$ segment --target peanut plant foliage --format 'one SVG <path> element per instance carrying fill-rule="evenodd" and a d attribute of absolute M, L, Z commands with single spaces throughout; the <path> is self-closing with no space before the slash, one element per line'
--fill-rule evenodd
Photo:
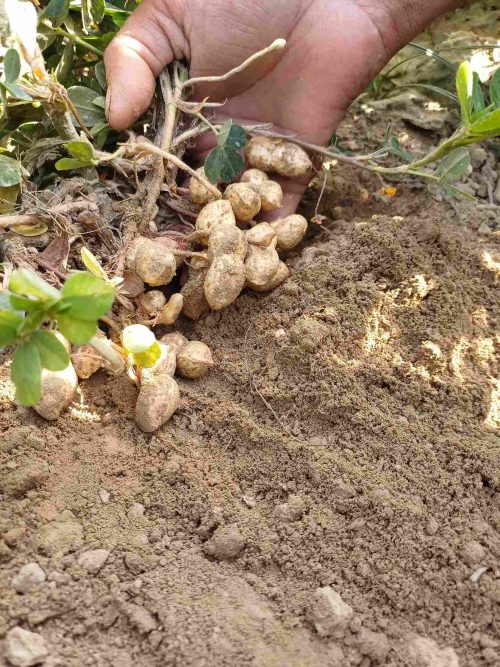
<path fill-rule="evenodd" d="M 102 180 L 123 170 L 126 158 L 134 166 L 124 147 L 127 135 L 114 133 L 106 122 L 105 109 L 106 80 L 103 62 L 103 51 L 136 6 L 136 0 L 44 0 L 34 3 L 24 0 L 3 0 L 0 19 L 0 229 L 5 229 L 26 189 L 32 192 L 52 191 L 61 180 L 78 176 L 100 185 Z M 40 399 L 42 370 L 61 371 L 71 362 L 66 346 L 54 332 L 59 332 L 73 345 L 87 344 L 96 334 L 99 322 L 112 308 L 119 279 L 109 279 L 90 252 L 82 252 L 82 261 L 89 271 L 71 271 L 60 289 L 41 278 L 35 270 L 3 264 L 3 287 L 0 291 L 0 348 L 12 354 L 11 376 L 16 388 L 16 399 L 26 405 L 35 405 Z M 459 180 L 467 173 L 470 163 L 468 146 L 500 135 L 500 69 L 495 72 L 487 87 L 481 84 L 470 63 L 465 61 L 456 69 L 456 95 L 449 93 L 450 98 L 459 102 L 461 122 L 455 132 L 427 155 L 411 156 L 388 131 L 383 147 L 357 164 L 355 156 L 345 158 L 357 166 L 388 176 L 418 176 L 433 182 L 460 197 Z M 244 169 L 243 151 L 250 129 L 227 121 L 213 124 L 197 112 L 198 119 L 214 133 L 216 144 L 206 159 L 204 169 L 208 184 L 232 183 Z M 35 236 L 47 232 L 50 222 L 36 225 L 16 224 L 9 230 L 22 236 Z M 158 358 L 159 348 L 153 346 L 137 353 L 143 366 L 151 365 Z M 398 166 L 383 166 L 380 161 L 389 155 L 401 162 Z M 326 153 L 334 157 L 342 152 L 336 140 Z"/>

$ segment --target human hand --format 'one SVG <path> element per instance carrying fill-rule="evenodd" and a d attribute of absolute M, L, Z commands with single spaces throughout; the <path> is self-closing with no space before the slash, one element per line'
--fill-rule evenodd
<path fill-rule="evenodd" d="M 416 9 L 412 0 L 237 0 L 144 0 L 106 50 L 105 61 L 108 82 L 107 111 L 110 126 L 124 130 L 148 108 L 154 93 L 155 79 L 163 68 L 174 59 L 188 59 L 191 77 L 223 74 L 278 38 L 287 39 L 286 49 L 268 56 L 227 82 L 197 91 L 197 98 L 208 94 L 214 99 L 227 99 L 219 115 L 250 123 L 273 123 L 275 131 L 294 134 L 311 143 L 326 144 L 351 103 L 389 59 L 393 53 L 437 15 L 458 3 L 447 0 L 423 0 Z M 305 187 L 305 183 L 285 182 L 282 215 L 294 212 Z"/>

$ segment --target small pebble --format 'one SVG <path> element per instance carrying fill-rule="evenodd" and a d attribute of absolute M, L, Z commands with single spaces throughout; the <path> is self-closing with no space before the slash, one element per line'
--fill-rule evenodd
<path fill-rule="evenodd" d="M 102 489 L 97 492 L 102 503 L 103 504 L 108 504 L 110 500 L 111 494 L 106 490 Z"/>
<path fill-rule="evenodd" d="M 464 546 L 462 552 L 462 557 L 464 561 L 467 565 L 480 565 L 484 560 L 486 556 L 486 551 L 480 543 L 476 541 L 468 541 Z"/>
<path fill-rule="evenodd" d="M 245 546 L 245 541 L 238 528 L 234 523 L 217 529 L 210 540 L 204 543 L 203 548 L 204 552 L 208 555 L 216 558 L 220 560 L 229 560 L 237 557 Z"/>
<path fill-rule="evenodd" d="M 40 634 L 36 633 L 30 632 L 20 627 L 16 627 L 8 631 L 5 642 L 5 653 L 8 660 L 14 667 L 30 667 L 44 662 L 48 655 L 48 649 L 45 640 Z"/>
<path fill-rule="evenodd" d="M 343 636 L 353 615 L 353 609 L 346 603 L 342 599 L 340 595 L 329 586 L 319 588 L 315 591 L 311 608 L 310 616 L 314 626 L 318 634 L 323 637 L 331 636 L 338 638 Z"/>
<path fill-rule="evenodd" d="M 78 564 L 88 572 L 93 574 L 98 572 L 103 566 L 107 560 L 110 554 L 110 552 L 104 549 L 98 549 L 85 552 L 80 555 L 78 559 Z"/>
<path fill-rule="evenodd" d="M 15 591 L 19 593 L 26 593 L 31 590 L 40 583 L 43 583 L 46 579 L 46 574 L 36 562 L 32 562 L 23 566 L 17 575 L 12 579 L 12 585 Z"/>
<path fill-rule="evenodd" d="M 144 515 L 145 511 L 145 507 L 143 504 L 139 503 L 133 503 L 128 512 L 128 517 L 131 519 L 135 519 L 142 518 Z"/>

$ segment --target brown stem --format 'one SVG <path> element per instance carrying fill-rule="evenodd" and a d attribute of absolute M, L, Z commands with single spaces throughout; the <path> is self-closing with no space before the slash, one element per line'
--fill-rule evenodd
<path fill-rule="evenodd" d="M 97 205 L 93 202 L 86 200 L 78 200 L 78 201 L 67 203 L 57 205 L 46 211 L 39 211 L 30 213 L 11 215 L 6 215 L 0 216 L 0 228 L 6 229 L 14 225 L 22 224 L 23 225 L 36 225 L 42 220 L 49 219 L 59 215 L 68 215 L 88 209 L 98 211 Z"/>
<path fill-rule="evenodd" d="M 159 148 L 153 145 L 139 145 L 126 143 L 121 145 L 125 146 L 137 153 L 145 152 L 155 154 L 170 162 L 179 168 L 188 173 L 197 180 L 212 194 L 218 199 L 222 199 L 222 193 L 207 179 L 194 170 L 179 158 L 178 157 Z"/>

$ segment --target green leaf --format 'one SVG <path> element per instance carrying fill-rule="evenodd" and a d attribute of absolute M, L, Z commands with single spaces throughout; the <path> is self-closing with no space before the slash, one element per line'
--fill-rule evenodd
<path fill-rule="evenodd" d="M 247 135 L 245 130 L 242 126 L 238 125 L 232 125 L 229 132 L 226 142 L 226 146 L 229 146 L 236 150 L 240 150 L 244 148 L 247 139 Z"/>
<path fill-rule="evenodd" d="M 43 301 L 58 299 L 60 295 L 59 291 L 41 278 L 35 273 L 29 269 L 20 268 L 13 271 L 9 284 L 9 289 L 13 292 L 21 295 L 35 297 Z"/>
<path fill-rule="evenodd" d="M 1 82 L 4 89 L 14 98 L 23 101 L 32 101 L 33 98 L 23 89 L 15 83 L 9 83 Z"/>
<path fill-rule="evenodd" d="M 400 146 L 399 141 L 396 137 L 392 137 L 389 144 L 389 148 L 392 154 L 396 155 L 402 159 L 407 162 L 411 162 L 414 158 L 410 153 L 406 151 Z"/>
<path fill-rule="evenodd" d="M 93 104 L 105 110 L 106 106 L 106 98 L 103 96 L 98 96 L 93 99 Z"/>
<path fill-rule="evenodd" d="M 453 151 L 445 158 L 440 163 L 436 171 L 436 175 L 439 176 L 441 183 L 447 183 L 457 180 L 465 174 L 470 164 L 470 158 L 468 150 L 465 148 L 458 148 Z"/>
<path fill-rule="evenodd" d="M 41 369 L 40 356 L 37 348 L 33 343 L 28 341 L 18 346 L 14 354 L 11 370 L 11 378 L 16 388 L 16 400 L 22 404 L 27 406 L 34 405 L 40 400 L 41 394 Z"/>
<path fill-rule="evenodd" d="M 473 86 L 474 82 L 473 71 L 470 61 L 463 61 L 457 70 L 456 83 L 457 94 L 460 102 L 463 125 L 468 126 L 470 122 L 472 103 Z"/>
<path fill-rule="evenodd" d="M 456 198 L 459 199 L 465 198 L 471 201 L 476 201 L 476 198 L 468 192 L 463 191 L 455 186 L 448 183 L 443 185 L 444 190 Z"/>
<path fill-rule="evenodd" d="M 83 86 L 73 86 L 68 89 L 68 93 L 78 112 L 82 121 L 87 127 L 91 127 L 97 123 L 106 121 L 104 110 L 94 104 L 93 101 L 96 97 L 96 92 L 90 88 L 87 88 Z"/>
<path fill-rule="evenodd" d="M 56 162 L 55 165 L 56 170 L 61 171 L 76 169 L 85 168 L 93 165 L 93 163 L 79 161 L 72 158 L 62 158 Z"/>
<path fill-rule="evenodd" d="M 38 299 L 34 300 L 14 294 L 10 294 L 9 297 L 10 305 L 14 310 L 27 312 L 38 309 L 40 306 L 40 302 Z"/>
<path fill-rule="evenodd" d="M 230 119 L 223 122 L 220 127 L 219 131 L 217 135 L 217 143 L 219 147 L 223 147 L 225 144 L 229 135 L 232 125 L 232 120 Z"/>
<path fill-rule="evenodd" d="M 9 136 L 9 140 L 22 148 L 32 148 L 41 137 L 44 130 L 42 123 L 33 121 L 20 124 Z"/>
<path fill-rule="evenodd" d="M 91 164 L 99 162 L 95 158 L 95 154 L 92 146 L 89 142 L 85 141 L 71 141 L 67 143 L 66 142 L 65 147 L 74 159 L 79 161 L 89 163 Z"/>
<path fill-rule="evenodd" d="M 13 271 L 9 283 L 9 289 L 14 293 L 11 297 L 11 301 L 17 295 L 21 295 L 35 298 L 37 305 L 41 302 L 51 302 L 60 298 L 59 291 L 42 279 L 35 273 L 29 269 L 20 268 Z"/>
<path fill-rule="evenodd" d="M 50 0 L 50 1 L 45 9 L 44 14 L 45 17 L 59 19 L 59 22 L 63 20 L 67 16 L 69 9 L 69 0 Z"/>
<path fill-rule="evenodd" d="M 493 75 L 491 79 L 489 92 L 490 94 L 490 101 L 494 104 L 496 108 L 500 108 L 500 66 Z"/>
<path fill-rule="evenodd" d="M 40 357 L 42 367 L 52 371 L 62 371 L 68 366 L 70 358 L 65 346 L 61 343 L 53 333 L 45 330 L 40 330 L 32 333 L 29 340 L 37 347 Z"/>
<path fill-rule="evenodd" d="M 157 361 L 161 355 L 161 349 L 159 343 L 155 341 L 151 347 L 144 352 L 132 354 L 133 363 L 141 368 L 151 368 Z"/>
<path fill-rule="evenodd" d="M 23 320 L 22 316 L 13 312 L 5 310 L 0 310 L 0 347 L 4 347 L 13 343 L 16 339 L 18 335 L 17 332 L 19 327 Z"/>
<path fill-rule="evenodd" d="M 105 11 L 105 5 L 104 0 L 81 0 L 81 12 L 83 27 L 85 32 L 88 33 L 95 29 L 98 24 L 100 24 L 103 19 Z"/>
<path fill-rule="evenodd" d="M 66 281 L 62 289 L 61 295 L 65 304 L 71 304 L 66 314 L 72 317 L 88 321 L 94 321 L 106 314 L 113 304 L 114 298 L 114 290 L 106 281 L 91 274 L 86 272 L 78 272 L 71 275 Z"/>
<path fill-rule="evenodd" d="M 94 67 L 94 73 L 96 79 L 103 91 L 106 91 L 107 87 L 107 82 L 106 78 L 104 62 L 100 60 Z"/>
<path fill-rule="evenodd" d="M 84 246 L 82 246 L 80 253 L 83 262 L 88 270 L 94 275 L 102 279 L 107 280 L 108 277 L 105 271 L 91 251 Z"/>
<path fill-rule="evenodd" d="M 97 330 L 97 325 L 96 321 L 89 321 L 73 317 L 66 312 L 57 314 L 57 324 L 60 331 L 70 342 L 76 345 L 82 345 L 88 342 L 95 334 Z"/>
<path fill-rule="evenodd" d="M 471 126 L 469 131 L 473 134 L 482 135 L 482 138 L 494 137 L 495 136 L 500 135 L 500 108 L 494 110 L 486 116 L 476 121 Z"/>
<path fill-rule="evenodd" d="M 481 113 L 485 108 L 485 101 L 483 92 L 481 86 L 480 80 L 477 72 L 473 72 L 473 87 L 471 105 L 472 112 L 473 116 Z"/>
<path fill-rule="evenodd" d="M 32 310 L 24 319 L 20 327 L 19 332 L 20 335 L 24 335 L 33 332 L 38 329 L 43 322 L 47 319 L 47 315 L 45 310 L 41 307 Z"/>
<path fill-rule="evenodd" d="M 213 149 L 208 155 L 204 166 L 205 174 L 212 183 L 216 183 L 219 181 L 230 182 L 236 178 L 243 171 L 244 165 L 244 161 L 239 152 L 230 146 L 218 147 Z"/>
<path fill-rule="evenodd" d="M 5 155 L 0 154 L 0 187 L 8 187 L 20 183 L 21 177 L 21 166 L 19 162 Z"/>
<path fill-rule="evenodd" d="M 5 53 L 3 62 L 5 82 L 8 84 L 15 83 L 19 76 L 21 68 L 21 64 L 19 55 L 16 49 L 10 48 Z"/>

